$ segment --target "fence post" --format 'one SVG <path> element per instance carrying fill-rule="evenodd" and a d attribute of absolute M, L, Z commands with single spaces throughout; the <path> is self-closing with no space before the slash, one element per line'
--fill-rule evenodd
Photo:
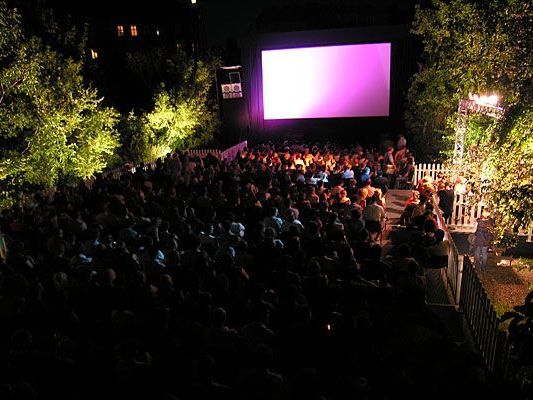
<path fill-rule="evenodd" d="M 461 287 L 462 283 L 463 271 L 464 255 L 458 255 L 458 261 L 456 281 L 456 297 L 455 301 L 456 305 L 460 305 Z"/>

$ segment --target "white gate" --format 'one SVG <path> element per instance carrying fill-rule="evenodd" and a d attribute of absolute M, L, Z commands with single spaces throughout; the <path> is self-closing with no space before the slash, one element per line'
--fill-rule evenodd
<path fill-rule="evenodd" d="M 419 180 L 427 176 L 431 177 L 434 180 L 438 179 L 440 175 L 444 174 L 448 174 L 449 170 L 444 168 L 442 164 L 434 164 L 436 163 L 430 164 L 421 163 L 415 166 L 415 171 L 413 177 L 413 184 L 416 186 Z"/>
<path fill-rule="evenodd" d="M 451 216 L 447 222 L 447 226 L 453 230 L 463 232 L 473 232 L 474 230 L 476 221 L 481 215 L 485 206 L 482 200 L 476 202 L 471 199 L 468 194 L 461 194 L 456 192 L 454 196 L 454 202 Z M 449 170 L 441 164 L 427 164 L 421 163 L 415 166 L 415 172 L 413 176 L 413 185 L 415 188 L 419 180 L 427 176 L 431 177 L 434 180 L 438 180 L 440 176 L 449 174 Z M 526 241 L 530 243 L 533 242 L 533 225 L 527 230 L 521 229 L 518 234 L 526 237 Z"/>
<path fill-rule="evenodd" d="M 477 220 L 482 214 L 485 205 L 482 200 L 476 202 L 467 195 L 463 194 L 455 193 L 452 214 L 448 226 L 456 230 L 467 232 L 474 231 L 475 225 Z"/>

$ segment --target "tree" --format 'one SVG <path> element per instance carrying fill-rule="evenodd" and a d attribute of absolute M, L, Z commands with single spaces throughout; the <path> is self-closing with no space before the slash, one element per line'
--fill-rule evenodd
<path fill-rule="evenodd" d="M 419 155 L 424 154 L 429 158 L 449 158 L 453 149 L 457 102 L 471 93 L 483 94 L 498 93 L 507 108 L 504 117 L 501 121 L 478 115 L 470 119 L 465 140 L 465 158 L 462 166 L 455 172 L 467 177 L 469 189 L 476 199 L 483 198 L 497 221 L 497 235 L 501 240 L 508 229 L 514 232 L 533 223 L 533 169 L 531 165 L 532 150 L 533 102 L 533 3 L 516 0 L 488 0 L 483 2 L 471 0 L 432 0 L 432 8 L 417 8 L 413 32 L 422 38 L 426 65 L 414 78 L 408 94 L 408 108 L 406 120 L 416 144 Z"/>
<path fill-rule="evenodd" d="M 482 193 L 494 215 L 497 223 L 497 234 L 498 238 L 504 238 L 506 233 L 516 233 L 520 228 L 527 229 L 533 222 L 533 106 L 513 116 L 508 116 L 508 121 L 502 123 L 503 127 L 500 127 L 500 132 L 505 132 L 496 142 L 496 146 L 492 147 L 490 152 L 481 164 L 485 172 L 486 180 L 481 182 L 482 188 Z"/>
<path fill-rule="evenodd" d="M 4 1 L 0 1 L 0 137 L 2 141 L 0 152 L 0 178 L 4 183 L 20 189 L 26 185 L 53 186 L 60 179 L 86 178 L 103 169 L 112 158 L 119 141 L 114 127 L 118 114 L 112 109 L 103 106 L 96 90 L 84 84 L 81 74 L 82 62 L 63 58 L 60 54 L 46 46 L 37 37 L 26 37 L 21 26 L 20 17 L 16 11 L 7 7 Z"/>
<path fill-rule="evenodd" d="M 215 71 L 220 62 L 218 57 L 207 56 L 202 59 L 193 59 L 181 51 L 163 61 L 167 68 L 164 74 L 153 74 L 149 81 L 153 83 L 156 78 L 163 79 L 154 97 L 154 106 L 152 110 L 144 113 L 140 116 L 140 122 L 134 121 L 134 114 L 129 114 L 126 125 L 129 137 L 132 141 L 133 161 L 150 161 L 163 156 L 174 150 L 195 147 L 211 142 L 214 134 L 219 127 L 218 110 L 218 104 L 213 95 L 213 88 Z M 150 69 L 145 62 L 136 66 L 138 71 Z M 142 57 L 143 60 L 151 59 L 146 57 Z M 160 64 L 150 61 L 150 64 Z"/>
<path fill-rule="evenodd" d="M 504 99 L 508 108 L 520 107 L 532 103 L 531 84 L 533 73 L 531 58 L 533 53 L 533 4 L 519 0 L 488 0 L 481 2 L 473 0 L 432 0 L 432 8 L 417 7 L 412 32 L 422 38 L 425 63 L 423 70 L 414 77 L 407 98 L 406 124 L 412 134 L 419 154 L 431 159 L 442 157 L 453 143 L 453 131 L 458 100 L 467 97 L 469 92 L 480 94 L 496 92 Z"/>

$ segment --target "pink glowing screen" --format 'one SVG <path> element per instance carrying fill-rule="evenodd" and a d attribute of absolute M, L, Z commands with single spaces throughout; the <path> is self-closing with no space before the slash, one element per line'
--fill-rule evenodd
<path fill-rule="evenodd" d="M 391 43 L 378 43 L 374 44 L 342 45 L 262 51 L 262 72 L 264 120 L 315 118 L 363 117 L 389 116 L 390 64 Z"/>

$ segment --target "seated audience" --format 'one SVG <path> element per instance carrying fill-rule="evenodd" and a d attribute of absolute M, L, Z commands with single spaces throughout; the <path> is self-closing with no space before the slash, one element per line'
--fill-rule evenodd
<path fill-rule="evenodd" d="M 387 187 L 387 165 L 398 168 L 410 154 L 401 143 L 402 154 L 396 157 L 390 149 L 386 156 L 375 149 L 331 144 L 304 145 L 286 142 L 281 145 L 266 143 L 244 150 L 233 160 L 222 161 L 212 156 L 200 158 L 181 151 L 152 164 L 138 166 L 134 173 L 101 174 L 89 186 L 59 186 L 56 191 L 35 195 L 26 203 L 0 213 L 0 228 L 8 248 L 2 244 L 0 258 L 0 369 L 0 398 L 5 399 L 240 399 L 350 399 L 451 398 L 469 385 L 481 397 L 486 395 L 482 381 L 461 360 L 468 355 L 444 332 L 427 322 L 431 312 L 425 303 L 424 261 L 415 246 L 406 243 L 388 250 L 376 243 L 386 217 L 383 195 Z M 446 253 L 446 241 L 433 222 L 433 210 L 422 195 L 405 221 L 423 237 L 430 262 Z M 447 382 L 444 388 L 431 382 Z"/>

